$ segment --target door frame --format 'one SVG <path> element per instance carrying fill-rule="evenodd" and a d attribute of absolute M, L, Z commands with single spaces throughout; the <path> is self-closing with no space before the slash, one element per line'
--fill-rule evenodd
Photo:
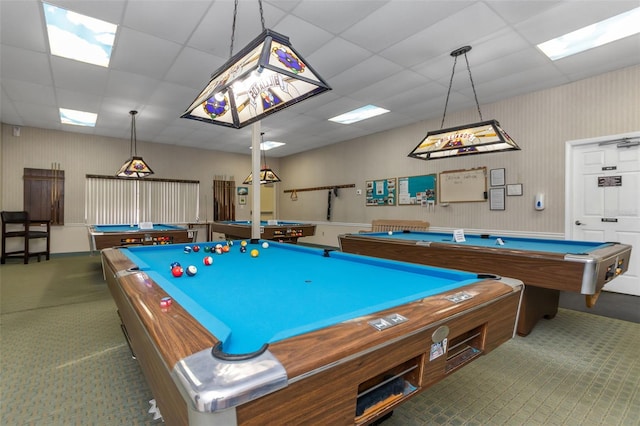
<path fill-rule="evenodd" d="M 574 218 L 572 193 L 574 172 L 573 167 L 573 152 L 576 147 L 592 144 L 598 144 L 604 142 L 608 142 L 626 138 L 640 138 L 640 131 L 632 132 L 584 139 L 570 140 L 565 142 L 565 220 L 564 229 L 565 239 L 572 239 L 573 235 L 573 216 Z"/>

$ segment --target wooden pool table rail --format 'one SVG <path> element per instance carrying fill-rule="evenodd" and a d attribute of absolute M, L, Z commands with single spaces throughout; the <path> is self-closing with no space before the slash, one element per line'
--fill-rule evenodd
<path fill-rule="evenodd" d="M 413 375 L 420 391 L 447 376 L 445 356 L 430 362 L 428 356 L 431 334 L 439 325 L 447 324 L 452 338 L 473 328 L 481 330 L 482 353 L 486 353 L 513 337 L 522 287 L 519 280 L 513 285 L 491 280 L 485 280 L 446 294 L 464 290 L 475 296 L 468 302 L 455 304 L 437 295 L 369 316 L 359 318 L 271 344 L 269 349 L 286 369 L 289 383 L 286 388 L 236 407 L 238 424 L 254 425 L 294 423 L 355 424 L 354 416 L 358 384 L 382 373 L 381 366 L 396 365 L 415 359 L 417 370 Z M 195 413 L 171 377 L 174 365 L 185 357 L 213 346 L 218 340 L 176 302 L 164 312 L 158 301 L 168 295 L 142 272 L 128 272 L 134 265 L 117 249 L 107 249 L 102 252 L 106 280 L 130 339 L 130 344 L 142 368 L 167 425 L 185 425 L 202 414 Z M 411 320 L 381 332 L 372 329 L 366 320 L 397 312 Z M 382 413 L 361 419 L 357 422 L 365 424 Z"/>
<path fill-rule="evenodd" d="M 451 243 L 431 242 L 422 243 L 414 240 L 387 238 L 382 242 L 363 234 L 345 234 L 338 237 L 341 250 L 345 252 L 439 267 L 481 272 L 485 271 L 522 280 L 525 284 L 524 296 L 518 326 L 518 335 L 527 336 L 540 318 L 552 318 L 557 314 L 560 290 L 585 294 L 586 306 L 592 306 L 603 287 L 611 278 L 604 267 L 595 269 L 591 263 L 581 260 L 581 255 L 567 255 L 563 253 L 555 253 L 505 249 L 493 247 L 474 246 Z M 617 256 L 608 257 L 606 248 L 602 254 L 603 264 L 615 263 Z M 628 268 L 630 249 L 621 257 L 623 264 L 622 273 Z M 573 257 L 573 261 L 568 261 L 566 257 Z M 584 285 L 586 280 L 590 285 Z M 492 256 L 487 256 L 488 251 Z"/>

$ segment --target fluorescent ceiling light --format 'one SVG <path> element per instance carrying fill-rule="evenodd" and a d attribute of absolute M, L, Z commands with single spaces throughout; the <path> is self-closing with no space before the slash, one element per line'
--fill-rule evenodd
<path fill-rule="evenodd" d="M 556 60 L 597 47 L 636 34 L 640 32 L 640 7 L 639 7 L 564 35 L 537 45 L 538 48 L 552 60 Z"/>
<path fill-rule="evenodd" d="M 373 105 L 368 105 L 329 119 L 329 121 L 336 122 L 342 124 L 350 124 L 383 114 L 387 113 L 390 111 Z"/>
<path fill-rule="evenodd" d="M 265 141 L 260 143 L 260 149 L 263 151 L 267 151 L 281 146 L 286 145 L 286 143 L 274 141 Z M 249 148 L 252 149 L 252 147 Z"/>
<path fill-rule="evenodd" d="M 60 108 L 59 110 L 61 123 L 66 124 L 89 127 L 94 127 L 97 119 L 97 114 L 81 111 Z"/>
<path fill-rule="evenodd" d="M 117 28 L 117 25 L 83 15 L 45 3 L 43 3 L 44 12 L 47 28 L 51 54 L 96 65 L 108 67 Z"/>

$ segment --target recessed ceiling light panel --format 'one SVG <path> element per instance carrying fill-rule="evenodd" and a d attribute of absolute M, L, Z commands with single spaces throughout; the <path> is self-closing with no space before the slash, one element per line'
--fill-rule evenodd
<path fill-rule="evenodd" d="M 104 67 L 108 67 L 117 28 L 117 25 L 80 14 L 45 3 L 43 3 L 44 12 L 51 54 Z"/>
<path fill-rule="evenodd" d="M 60 107 L 59 111 L 61 123 L 65 124 L 88 127 L 94 127 L 97 119 L 97 114 L 88 112 L 74 110 L 61 108 Z"/>
<path fill-rule="evenodd" d="M 372 105 L 368 105 L 340 115 L 329 119 L 329 121 L 336 122 L 342 124 L 350 124 L 367 119 L 373 117 L 384 114 L 389 112 L 389 110 L 379 107 Z"/>
<path fill-rule="evenodd" d="M 585 27 L 537 45 L 540 50 L 552 60 L 556 60 L 588 50 L 618 40 L 640 33 L 640 7 Z"/>

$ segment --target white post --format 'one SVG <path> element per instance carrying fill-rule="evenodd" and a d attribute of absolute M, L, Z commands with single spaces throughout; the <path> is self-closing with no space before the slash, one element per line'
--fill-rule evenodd
<path fill-rule="evenodd" d="M 252 185 L 253 192 L 252 197 L 252 213 L 251 218 L 252 222 L 251 229 L 251 239 L 260 239 L 260 225 L 261 211 L 260 186 L 261 152 L 260 148 L 261 140 L 261 125 L 260 121 L 257 121 L 252 124 L 252 174 L 253 178 Z"/>

